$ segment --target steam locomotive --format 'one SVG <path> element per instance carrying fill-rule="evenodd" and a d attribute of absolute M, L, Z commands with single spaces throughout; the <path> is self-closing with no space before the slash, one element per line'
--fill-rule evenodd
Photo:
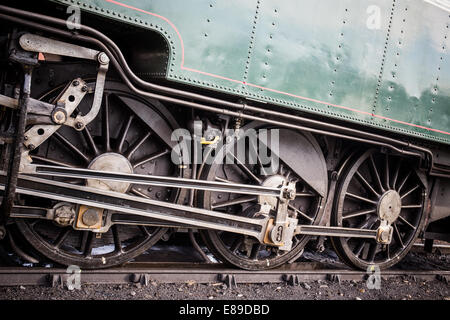
<path fill-rule="evenodd" d="M 39 260 L 41 256 L 63 265 L 77 265 L 86 269 L 111 267 L 133 260 L 173 230 L 197 230 L 209 251 L 220 261 L 243 269 L 258 270 L 274 268 L 298 259 L 309 242 L 319 245 L 329 238 L 338 256 L 352 268 L 365 269 L 374 265 L 387 269 L 402 259 L 419 237 L 431 246 L 433 240 L 450 241 L 450 53 L 449 48 L 450 2 L 442 0 L 315 0 L 247 0 L 151 1 L 129 0 L 56 0 L 19 4 L 12 1 L 0 1 L 0 76 L 1 190 L 0 238 L 9 238 L 18 250 Z"/>

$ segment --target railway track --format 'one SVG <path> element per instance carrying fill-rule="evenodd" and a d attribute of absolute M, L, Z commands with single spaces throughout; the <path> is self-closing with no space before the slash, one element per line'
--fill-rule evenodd
<path fill-rule="evenodd" d="M 120 284 L 139 283 L 144 286 L 153 283 L 187 283 L 191 282 L 200 283 L 223 283 L 230 287 L 236 286 L 240 283 L 279 283 L 286 282 L 292 285 L 296 285 L 303 282 L 322 280 L 337 281 L 348 281 L 352 280 L 359 281 L 367 279 L 369 274 L 365 272 L 346 269 L 331 268 L 321 263 L 296 263 L 272 270 L 262 271 L 248 271 L 229 268 L 221 264 L 185 263 L 148 263 L 132 262 L 117 268 L 98 270 L 82 270 L 80 274 L 81 284 Z M 2 267 L 0 268 L 0 286 L 36 285 L 57 286 L 65 286 L 68 279 L 74 275 L 65 269 L 53 268 Z M 447 282 L 450 278 L 450 270 L 385 270 L 379 274 L 382 280 L 400 276 L 424 280 L 431 280 L 438 279 Z"/>

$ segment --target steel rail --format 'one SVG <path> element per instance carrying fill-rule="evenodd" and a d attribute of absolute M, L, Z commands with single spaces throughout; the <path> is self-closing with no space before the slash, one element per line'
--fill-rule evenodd
<path fill-rule="evenodd" d="M 21 19 L 0 14 L 0 18 L 12 21 L 63 36 L 70 39 L 88 42 L 96 45 L 100 47 L 107 53 L 120 76 L 131 90 L 138 94 L 160 100 L 199 109 L 228 115 L 292 128 L 351 140 L 380 146 L 389 148 L 403 154 L 422 157 L 420 154 L 402 149 L 388 143 L 392 143 L 402 147 L 414 149 L 426 154 L 430 157 L 430 170 L 432 169 L 433 159 L 433 155 L 430 150 L 413 144 L 384 136 L 311 119 L 251 106 L 246 104 L 234 103 L 224 100 L 158 85 L 146 82 L 139 78 L 130 70 L 118 47 L 114 42 L 98 31 L 92 28 L 82 25 L 80 30 L 93 34 L 109 44 L 115 54 L 110 51 L 106 45 L 97 39 L 76 34 L 49 27 Z M 348 132 L 361 136 L 356 137 L 338 133 L 285 123 L 284 122 L 274 121 L 261 117 L 252 116 L 242 113 L 246 110 L 256 112 L 278 117 L 316 125 L 323 128 L 332 129 L 343 132 Z M 214 104 L 218 104 L 239 110 L 237 113 L 226 109 L 221 109 L 192 102 L 154 94 L 137 89 L 128 78 L 130 77 L 148 89 L 150 87 L 156 91 L 163 92 L 177 96 L 206 102 Z M 65 26 L 65 21 L 60 19 L 4 6 L 0 6 L 1 11 L 61 26 Z M 120 58 L 121 64 L 116 60 L 116 56 Z M 360 137 L 369 137 L 374 140 Z M 128 68 L 124 68 L 124 63 Z"/>
<path fill-rule="evenodd" d="M 287 282 L 292 285 L 305 281 L 327 280 L 336 281 L 365 280 L 368 276 L 367 272 L 344 269 L 328 269 L 323 266 L 312 263 L 296 263 L 276 269 L 261 271 L 249 271 L 237 269 L 232 269 L 220 264 L 152 263 L 129 263 L 120 268 L 93 270 L 81 270 L 80 277 L 81 284 L 126 284 L 139 283 L 145 286 L 152 282 L 161 283 L 187 283 L 191 282 L 202 283 L 226 283 L 228 287 L 235 286 L 240 283 L 276 283 Z M 67 286 L 67 281 L 72 274 L 65 269 L 13 267 L 0 267 L 0 286 L 38 285 Z M 447 281 L 450 276 L 450 271 L 444 270 L 433 270 L 429 271 L 417 270 L 382 270 L 380 276 L 384 279 L 396 277 L 413 277 L 425 280 L 432 280 L 436 279 Z"/>

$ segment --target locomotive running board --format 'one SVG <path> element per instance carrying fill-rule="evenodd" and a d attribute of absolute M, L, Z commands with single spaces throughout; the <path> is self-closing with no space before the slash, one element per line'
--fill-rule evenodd
<path fill-rule="evenodd" d="M 21 194 L 46 198 L 57 201 L 67 202 L 111 210 L 127 214 L 140 216 L 200 228 L 205 228 L 242 234 L 254 237 L 263 243 L 270 220 L 269 216 L 264 214 L 259 218 L 250 218 L 238 216 L 161 201 L 153 200 L 116 192 L 107 191 L 34 177 L 19 175 L 16 193 Z M 318 236 L 325 235 L 339 237 L 352 237 L 376 239 L 377 230 L 364 230 L 348 228 L 300 225 L 296 229 L 294 234 L 314 235 Z M 0 190 L 3 193 L 6 176 L 4 172 L 0 172 Z M 262 208 L 263 212 L 268 213 L 267 208 Z M 19 218 L 27 218 L 22 213 Z M 36 216 L 29 216 L 35 219 Z"/>

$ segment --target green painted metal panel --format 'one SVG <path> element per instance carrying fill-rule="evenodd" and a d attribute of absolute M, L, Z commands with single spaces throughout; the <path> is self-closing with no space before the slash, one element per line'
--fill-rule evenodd
<path fill-rule="evenodd" d="M 450 56 L 449 47 L 450 2 L 441 0 L 245 0 L 153 0 L 149 1 L 129 0 L 58 0 L 57 2 L 72 5 L 79 5 L 82 9 L 120 21 L 159 32 L 167 39 L 170 49 L 170 58 L 167 79 L 272 103 L 282 106 L 346 120 L 450 144 Z"/>

